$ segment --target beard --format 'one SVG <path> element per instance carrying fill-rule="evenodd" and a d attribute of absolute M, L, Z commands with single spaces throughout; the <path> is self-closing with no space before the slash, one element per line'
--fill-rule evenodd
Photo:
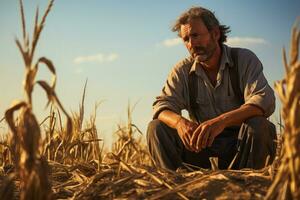
<path fill-rule="evenodd" d="M 191 54 L 194 59 L 199 62 L 204 62 L 209 60 L 213 55 L 217 47 L 217 45 L 214 41 L 212 37 L 209 42 L 206 46 L 197 46 L 191 50 Z"/>

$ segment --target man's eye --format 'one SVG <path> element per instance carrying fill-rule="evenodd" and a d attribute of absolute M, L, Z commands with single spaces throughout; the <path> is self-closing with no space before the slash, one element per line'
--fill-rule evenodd
<path fill-rule="evenodd" d="M 195 34 L 197 33 L 190 35 L 194 38 L 196 38 L 200 35 L 199 34 Z"/>
<path fill-rule="evenodd" d="M 183 39 L 184 42 L 188 42 L 189 38 L 186 37 L 184 38 Z"/>

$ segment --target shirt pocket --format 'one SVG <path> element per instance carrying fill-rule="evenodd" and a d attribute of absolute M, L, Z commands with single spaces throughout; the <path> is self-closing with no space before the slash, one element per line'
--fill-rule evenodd
<path fill-rule="evenodd" d="M 210 102 L 208 95 L 209 94 L 198 94 L 198 96 L 196 100 L 197 104 L 201 105 L 202 106 L 208 105 Z"/>
<path fill-rule="evenodd" d="M 199 83 L 198 86 L 198 92 L 196 100 L 197 104 L 203 106 L 208 105 L 210 102 L 209 94 L 208 89 L 205 85 L 205 84 L 202 80 L 197 83 Z"/>
<path fill-rule="evenodd" d="M 199 93 L 196 100 L 198 107 L 198 114 L 200 118 L 200 121 L 205 121 L 213 117 L 211 116 L 213 112 L 211 106 L 211 101 L 208 95 L 208 92 L 206 91 L 201 91 L 201 93 Z"/>
<path fill-rule="evenodd" d="M 239 106 L 240 108 L 240 104 L 237 96 L 233 93 L 231 93 L 231 95 L 226 96 L 223 106 L 224 107 L 224 111 L 222 112 L 226 112 L 231 111 L 238 108 Z"/>
<path fill-rule="evenodd" d="M 224 94 L 224 99 L 223 99 L 225 104 L 224 105 L 224 112 L 226 112 L 239 108 L 241 104 L 240 105 L 240 100 L 238 96 L 235 93 L 231 84 L 231 82 L 228 82 L 228 85 L 229 83 L 226 93 L 228 94 Z"/>

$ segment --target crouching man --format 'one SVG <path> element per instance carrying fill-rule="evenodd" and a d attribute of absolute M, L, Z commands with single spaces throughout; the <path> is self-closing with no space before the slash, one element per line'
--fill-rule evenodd
<path fill-rule="evenodd" d="M 161 167 L 173 170 L 182 167 L 185 163 L 204 168 L 211 168 L 209 157 L 218 157 L 219 168 L 226 169 L 232 163 L 233 169 L 248 168 L 260 169 L 274 160 L 276 149 L 276 133 L 275 126 L 266 119 L 274 112 L 275 106 L 274 92 L 269 85 L 263 73 L 263 66 L 254 53 L 249 50 L 241 48 L 232 48 L 224 44 L 226 40 L 229 27 L 220 24 L 212 12 L 202 7 L 193 7 L 181 15 L 171 30 L 178 33 L 190 54 L 190 56 L 177 63 L 173 68 L 167 79 L 166 83 L 153 105 L 154 111 L 153 121 L 149 123 L 147 133 L 147 140 L 150 153 L 155 163 Z M 189 111 L 190 119 L 184 118 L 180 112 L 185 109 Z"/>

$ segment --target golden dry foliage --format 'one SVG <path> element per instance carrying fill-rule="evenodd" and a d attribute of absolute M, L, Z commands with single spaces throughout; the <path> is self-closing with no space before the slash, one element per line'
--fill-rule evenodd
<path fill-rule="evenodd" d="M 72 127 L 71 119 L 63 108 L 54 91 L 55 87 L 56 79 L 55 67 L 49 59 L 45 57 L 41 57 L 35 63 L 33 62 L 34 54 L 37 44 L 47 16 L 50 11 L 53 4 L 54 0 L 50 1 L 41 21 L 39 21 L 39 9 L 37 8 L 35 19 L 33 35 L 30 42 L 29 35 L 26 31 L 26 27 L 25 18 L 22 0 L 20 0 L 20 6 L 23 35 L 23 39 L 22 43 L 16 38 L 16 43 L 22 55 L 25 66 L 25 76 L 24 87 L 26 98 L 26 100 L 17 102 L 10 107 L 5 113 L 5 118 L 13 135 L 12 140 L 11 149 L 13 157 L 13 161 L 17 177 L 20 179 L 20 199 L 51 199 L 51 186 L 48 180 L 48 165 L 46 160 L 41 155 L 39 149 L 41 142 L 41 133 L 39 124 L 32 111 L 32 93 L 35 85 L 38 84 L 45 90 L 48 98 L 48 104 L 54 101 L 67 117 L 67 129 L 64 136 L 67 138 L 71 135 Z M 44 64 L 52 74 L 52 82 L 50 86 L 45 80 L 36 80 L 36 75 L 40 64 Z M 17 125 L 14 116 L 15 111 L 19 111 L 18 120 Z"/>
<path fill-rule="evenodd" d="M 286 74 L 285 78 L 275 84 L 275 88 L 281 100 L 283 108 L 282 109 L 282 115 L 285 125 L 283 136 L 284 137 L 283 152 L 280 166 L 278 172 L 274 181 L 268 192 L 266 199 L 300 199 L 300 121 L 299 123 L 300 115 L 300 63 L 298 59 L 299 53 L 299 48 L 300 32 L 298 26 L 300 19 L 299 17 L 298 22 L 293 28 L 292 33 L 290 51 L 290 60 L 288 64 L 286 57 L 285 49 L 283 49 L 283 57 Z"/>
<path fill-rule="evenodd" d="M 133 125 L 132 118 L 132 113 L 135 106 L 135 105 L 131 108 L 130 104 L 128 104 L 127 113 L 127 126 L 121 126 L 119 125 L 117 132 L 116 130 L 117 137 L 118 135 L 117 141 L 114 142 L 111 155 L 116 159 L 119 160 L 123 161 L 127 163 L 138 165 L 151 165 L 152 163 L 150 156 L 147 150 L 147 148 L 145 144 L 142 140 L 142 133 L 134 123 Z M 135 137 L 135 133 L 140 133 L 139 137 Z"/>
<path fill-rule="evenodd" d="M 33 55 L 47 16 L 55 0 L 51 0 L 40 22 L 38 21 L 39 12 L 37 8 L 32 42 L 30 42 L 26 30 L 24 13 L 22 1 L 20 0 L 23 36 L 23 42 L 16 40 L 17 45 L 23 57 L 26 71 L 24 85 L 26 100 L 18 102 L 6 111 L 5 118 L 12 133 L 12 137 L 5 137 L 0 143 L 0 164 L 0 199 L 11 199 L 19 197 L 23 199 L 154 199 L 262 199 L 265 195 L 273 176 L 273 167 L 267 167 L 261 170 L 206 170 L 200 168 L 196 171 L 180 170 L 176 172 L 153 167 L 146 146 L 141 137 L 136 137 L 135 133 L 142 133 L 132 121 L 132 107 L 128 105 L 128 120 L 125 126 L 118 125 L 117 136 L 112 151 L 103 156 L 103 148 L 100 148 L 96 125 L 96 113 L 98 104 L 95 105 L 94 112 L 84 126 L 84 104 L 86 88 L 86 83 L 78 113 L 73 113 L 72 118 L 65 111 L 55 93 L 56 74 L 54 66 L 50 60 L 44 57 L 39 58 L 36 63 L 33 63 Z M 290 63 L 286 65 L 287 77 L 276 86 L 284 103 L 283 116 L 286 124 L 284 146 L 284 154 L 279 172 L 266 198 L 273 199 L 277 197 L 283 199 L 289 195 L 294 198 L 299 198 L 299 162 L 300 124 L 295 120 L 300 119 L 299 108 L 300 93 L 296 90 L 300 87 L 300 73 L 298 57 L 299 31 L 294 27 Z M 49 116 L 39 124 L 32 111 L 32 92 L 36 84 L 40 86 L 46 91 L 51 108 Z M 45 65 L 52 74 L 52 83 L 50 84 L 42 80 L 35 81 L 39 64 Z M 66 115 L 67 123 L 63 126 L 60 111 Z M 45 133 L 45 139 L 41 139 L 41 132 Z M 19 110 L 19 114 L 16 118 L 13 114 Z M 52 107 L 55 102 L 58 108 Z"/>

